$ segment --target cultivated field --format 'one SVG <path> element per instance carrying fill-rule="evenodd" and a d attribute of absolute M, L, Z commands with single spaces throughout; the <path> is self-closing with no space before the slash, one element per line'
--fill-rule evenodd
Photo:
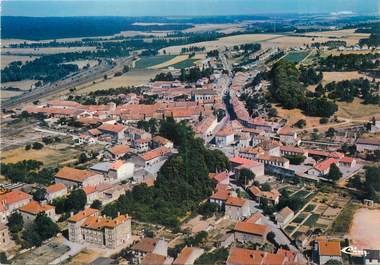
<path fill-rule="evenodd" d="M 55 166 L 59 164 L 64 164 L 69 162 L 73 162 L 76 158 L 77 159 L 80 153 L 80 150 L 73 148 L 69 145 L 65 144 L 57 144 L 59 145 L 49 146 L 49 145 L 40 150 L 35 150 L 31 149 L 26 151 L 24 147 L 21 147 L 7 151 L 2 152 L 1 157 L 1 163 L 15 163 L 23 160 L 27 160 L 31 159 L 43 162 L 45 166 Z"/>
<path fill-rule="evenodd" d="M 307 51 L 303 51 L 301 52 L 291 52 L 286 55 L 283 59 L 288 60 L 288 61 L 297 63 L 303 61 L 309 54 L 309 52 Z"/>
<path fill-rule="evenodd" d="M 370 80 L 372 80 L 372 77 L 369 77 L 366 75 L 357 71 L 350 71 L 348 72 L 323 72 L 323 79 L 322 81 L 323 85 L 334 81 L 337 82 L 345 80 L 357 79 L 362 78 L 366 78 Z"/>
<path fill-rule="evenodd" d="M 376 249 L 380 246 L 380 210 L 373 210 L 364 208 L 360 208 L 362 209 L 357 210 L 355 214 L 349 234 L 349 237 L 352 241 L 352 245 L 361 249 L 363 248 Z"/>
<path fill-rule="evenodd" d="M 22 80 L 24 81 L 19 81 L 7 82 L 1 83 L 1 87 L 12 87 L 19 88 L 23 90 L 27 90 L 31 89 L 32 85 L 38 81 L 36 80 Z"/>
<path fill-rule="evenodd" d="M 262 47 L 263 49 L 267 48 L 276 47 L 287 49 L 288 48 L 303 46 L 309 45 L 313 43 L 320 42 L 324 42 L 333 40 L 337 40 L 338 39 L 333 39 L 326 37 L 319 37 L 311 38 L 313 37 L 295 36 L 282 36 L 282 37 L 270 39 L 271 40 L 263 41 L 262 43 Z M 351 41 L 351 43 L 347 42 L 350 44 L 355 44 L 358 42 L 356 41 Z"/>
<path fill-rule="evenodd" d="M 50 54 L 54 54 L 70 52 L 92 51 L 96 50 L 96 47 L 49 47 L 47 48 L 3 48 L 1 52 L 2 52 L 2 55 L 8 55 L 6 54 L 13 55 L 37 55 Z"/>
<path fill-rule="evenodd" d="M 136 69 L 140 69 L 149 68 L 157 65 L 166 63 L 167 62 L 177 57 L 173 55 L 160 55 L 158 56 L 152 56 L 142 57 L 137 61 L 135 63 L 135 67 Z"/>
<path fill-rule="evenodd" d="M 2 101 L 21 94 L 24 92 L 22 91 L 9 91 L 1 89 L 0 92 L 0 101 Z"/>
<path fill-rule="evenodd" d="M 345 102 L 337 102 L 338 106 L 338 110 L 337 115 L 340 117 L 354 119 L 366 121 L 371 118 L 375 115 L 378 115 L 380 112 L 380 106 L 372 104 L 368 104 L 366 105 L 361 103 L 362 101 L 361 99 L 355 98 L 353 102 L 349 103 Z"/>
<path fill-rule="evenodd" d="M 117 77 L 108 78 L 107 80 L 97 80 L 95 84 L 92 83 L 77 87 L 77 93 L 80 94 L 103 89 L 114 88 L 125 86 L 136 86 L 145 84 L 159 72 L 158 70 L 150 69 L 135 69 L 121 76 Z"/>
<path fill-rule="evenodd" d="M 1 58 L 1 69 L 3 69 L 12 62 L 19 61 L 23 62 L 31 61 L 39 57 L 33 56 L 15 56 L 9 55 L 11 56 L 6 55 L 2 55 Z"/>
<path fill-rule="evenodd" d="M 74 61 L 64 63 L 66 64 L 75 64 L 81 69 L 83 69 L 88 63 L 90 66 L 91 67 L 96 66 L 98 64 L 97 60 L 78 60 Z"/>
<path fill-rule="evenodd" d="M 338 38 L 347 42 L 348 43 L 354 43 L 356 44 L 360 39 L 364 38 L 368 38 L 369 34 L 363 33 L 355 33 L 355 29 L 346 29 L 344 30 L 329 31 L 317 32 L 312 32 L 306 33 L 303 35 L 314 36 L 325 37 L 334 38 Z"/>
<path fill-rule="evenodd" d="M 172 46 L 164 48 L 160 50 L 160 54 L 163 54 L 163 50 L 170 54 L 179 54 L 182 48 L 188 48 L 191 46 L 205 47 L 207 51 L 216 49 L 221 48 L 226 46 L 230 47 L 231 46 L 249 43 L 256 42 L 260 42 L 271 39 L 280 37 L 282 35 L 268 34 L 241 34 L 243 35 L 230 36 L 221 38 L 217 40 L 194 43 L 186 45 Z"/>
<path fill-rule="evenodd" d="M 227 34 L 230 33 L 238 31 L 242 31 L 244 30 L 244 26 L 246 23 L 242 22 L 244 23 L 235 23 L 215 24 L 198 24 L 194 25 L 194 27 L 184 30 L 184 32 L 202 32 L 217 31 L 222 32 Z"/>
<path fill-rule="evenodd" d="M 148 68 L 152 69 L 156 69 L 165 68 L 174 64 L 176 64 L 186 60 L 187 58 L 188 60 L 188 55 L 179 55 L 169 60 L 159 64 L 154 65 Z"/>

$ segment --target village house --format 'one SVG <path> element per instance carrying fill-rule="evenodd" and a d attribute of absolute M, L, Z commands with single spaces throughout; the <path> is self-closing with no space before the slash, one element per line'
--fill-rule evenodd
<path fill-rule="evenodd" d="M 26 193 L 19 190 L 14 190 L 1 195 L 0 196 L 0 222 L 2 223 L 6 223 L 7 221 L 7 217 L 13 213 L 13 212 L 22 207 L 26 205 L 30 202 L 32 201 L 32 196 Z"/>
<path fill-rule="evenodd" d="M 149 149 L 150 140 L 142 138 L 138 138 L 140 139 L 133 140 L 132 143 L 133 147 L 136 151 L 136 152 L 140 153 L 148 151 Z"/>
<path fill-rule="evenodd" d="M 314 165 L 313 168 L 310 169 L 306 172 L 309 174 L 315 176 L 324 176 L 328 174 L 331 166 L 333 164 L 339 165 L 337 160 L 334 158 L 329 158 L 325 160 L 324 160 L 321 162 Z"/>
<path fill-rule="evenodd" d="M 155 239 L 148 237 L 144 237 L 138 242 L 134 244 L 131 248 L 132 253 L 134 256 L 136 260 L 135 261 L 136 263 L 140 263 L 147 255 L 152 254 L 163 256 L 166 260 L 167 255 L 168 245 L 167 241 L 166 241 L 162 239 Z"/>
<path fill-rule="evenodd" d="M 240 170 L 244 168 L 249 170 L 257 177 L 263 176 L 264 174 L 264 164 L 260 163 L 256 161 L 240 157 L 232 157 L 234 158 L 230 158 L 230 162 L 235 173 L 235 174 L 239 174 Z"/>
<path fill-rule="evenodd" d="M 127 145 L 122 145 L 116 145 L 110 148 L 105 151 L 105 156 L 106 158 L 116 160 L 122 158 L 127 154 L 129 153 L 130 149 L 131 148 Z"/>
<path fill-rule="evenodd" d="M 33 222 L 37 216 L 39 214 L 43 213 L 54 221 L 57 221 L 57 217 L 55 213 L 55 207 L 51 205 L 46 204 L 37 202 L 38 201 L 31 201 L 31 202 L 24 206 L 18 209 L 22 217 L 25 224 L 29 224 Z"/>
<path fill-rule="evenodd" d="M 173 259 L 171 257 L 167 257 L 162 255 L 152 253 L 148 253 L 141 261 L 140 264 L 143 265 L 158 265 L 171 264 Z"/>
<path fill-rule="evenodd" d="M 341 246 L 339 241 L 327 241 L 329 240 L 322 238 L 320 238 L 315 240 L 314 245 L 314 252 L 318 255 L 319 259 L 319 264 L 322 265 L 326 263 L 327 261 L 331 260 L 335 260 L 341 262 L 342 262 L 341 251 Z"/>
<path fill-rule="evenodd" d="M 109 162 L 100 162 L 90 167 L 90 170 L 97 173 L 101 174 L 110 182 L 116 183 L 133 177 L 134 169 L 134 164 L 130 162 L 127 162 L 123 160 L 115 160 L 117 161 Z"/>
<path fill-rule="evenodd" d="M 299 147 L 289 146 L 281 146 L 280 149 L 281 155 L 283 156 L 287 155 L 292 156 L 301 156 L 308 157 L 308 150 Z"/>
<path fill-rule="evenodd" d="M 84 187 L 90 185 L 94 186 L 103 182 L 104 182 L 104 177 L 100 174 L 96 172 L 86 170 L 82 170 L 69 167 L 64 167 L 57 172 L 55 176 L 55 182 L 57 183 L 61 183 L 70 188 L 79 187 Z"/>
<path fill-rule="evenodd" d="M 275 215 L 275 218 L 278 224 L 282 227 L 286 226 L 290 220 L 294 217 L 294 213 L 289 207 L 285 207 Z"/>
<path fill-rule="evenodd" d="M 218 184 L 229 185 L 230 181 L 230 173 L 227 171 L 222 171 L 224 172 L 214 173 L 209 173 L 209 178 L 215 180 Z"/>
<path fill-rule="evenodd" d="M 339 160 L 339 167 L 344 167 L 351 168 L 355 167 L 357 163 L 355 159 L 351 157 L 344 157 Z"/>
<path fill-rule="evenodd" d="M 259 155 L 257 159 L 258 162 L 263 163 L 266 167 L 267 165 L 284 168 L 288 169 L 290 164 L 288 159 L 278 156 L 274 156 L 265 154 L 263 155 Z"/>
<path fill-rule="evenodd" d="M 215 98 L 217 95 L 216 91 L 215 91 L 211 89 L 198 89 L 194 91 L 192 95 L 192 100 L 196 102 L 201 102 L 203 103 L 212 102 L 216 99 Z"/>
<path fill-rule="evenodd" d="M 161 162 L 165 161 L 170 154 L 171 150 L 164 146 L 157 148 L 144 153 L 138 156 L 138 164 L 145 167 L 150 167 L 155 165 Z"/>
<path fill-rule="evenodd" d="M 233 230 L 234 234 L 235 240 L 242 243 L 248 243 L 248 242 L 256 244 L 264 244 L 266 240 L 267 235 L 270 231 L 270 229 L 267 225 L 257 224 L 253 223 L 244 221 L 245 222 L 237 222 Z"/>
<path fill-rule="evenodd" d="M 114 249 L 131 242 L 131 218 L 126 215 L 119 215 L 115 218 L 103 217 L 98 215 L 98 211 L 90 208 L 89 208 L 71 217 L 68 219 L 69 227 L 69 240 L 78 243 L 86 243 L 103 248 Z"/>
<path fill-rule="evenodd" d="M 85 193 L 86 194 L 87 204 L 90 205 L 94 202 L 94 201 L 99 199 L 99 193 L 97 191 L 95 186 L 88 185 L 88 186 L 83 187 L 83 189 L 82 189 Z"/>
<path fill-rule="evenodd" d="M 206 117 L 201 121 L 196 124 L 193 129 L 195 133 L 195 136 L 201 138 L 206 141 L 209 137 L 213 136 L 213 134 L 218 124 L 218 121 L 216 117 L 212 115 L 210 115 Z"/>
<path fill-rule="evenodd" d="M 225 265 L 256 265 L 260 264 L 271 265 L 277 265 L 281 264 L 282 265 L 299 264 L 297 256 L 292 252 L 287 250 L 281 249 L 278 250 L 277 253 L 272 253 L 263 251 L 240 248 L 234 247 L 230 249 L 228 258 Z"/>
<path fill-rule="evenodd" d="M 217 187 L 217 191 L 212 194 L 209 199 L 210 203 L 215 203 L 219 205 L 219 207 L 224 207 L 227 200 L 232 194 L 231 194 L 232 192 L 228 190 L 228 188 L 223 186 L 219 188 Z"/>
<path fill-rule="evenodd" d="M 240 157 L 252 160 L 257 160 L 257 158 L 260 154 L 261 155 L 265 154 L 265 150 L 262 148 L 258 146 L 256 147 L 251 147 L 241 148 L 239 151 L 239 157 Z"/>
<path fill-rule="evenodd" d="M 380 140 L 372 139 L 365 139 L 361 138 L 357 140 L 356 145 L 356 150 L 359 152 L 373 152 L 377 150 L 380 150 Z"/>
<path fill-rule="evenodd" d="M 280 142 L 281 142 L 287 145 L 291 145 L 296 146 L 300 144 L 301 140 L 298 136 L 296 131 L 286 127 L 279 129 L 278 132 L 277 132 L 280 138 Z"/>
<path fill-rule="evenodd" d="M 249 201 L 245 199 L 237 197 L 234 197 L 230 196 L 225 203 L 225 215 L 234 220 L 241 220 L 249 216 L 250 214 L 250 210 Z"/>
<path fill-rule="evenodd" d="M 234 133 L 230 127 L 224 127 L 224 128 L 218 131 L 215 136 L 215 142 L 216 146 L 220 147 L 224 147 L 232 144 L 233 142 L 234 144 Z"/>
<path fill-rule="evenodd" d="M 194 264 L 195 260 L 201 256 L 204 252 L 204 250 L 200 248 L 194 247 L 184 247 L 179 254 L 175 260 L 174 259 L 173 265 L 190 265 Z"/>
<path fill-rule="evenodd" d="M 259 187 L 255 186 L 253 186 L 249 188 L 249 190 L 253 196 L 255 200 L 259 202 L 260 203 L 262 202 L 267 204 L 276 205 L 279 203 L 280 193 L 275 189 L 270 190 L 272 191 L 262 191 Z"/>
<path fill-rule="evenodd" d="M 152 139 L 152 135 L 148 132 L 145 131 L 145 130 L 133 127 L 128 127 L 127 130 L 127 135 L 130 140 L 133 141 L 140 139 L 150 140 Z"/>
<path fill-rule="evenodd" d="M 48 202 L 52 202 L 53 200 L 57 198 L 66 196 L 68 192 L 67 189 L 67 187 L 62 183 L 58 183 L 50 185 L 46 189 L 46 199 Z"/>
<path fill-rule="evenodd" d="M 103 123 L 102 125 L 97 128 L 97 130 L 99 130 L 104 135 L 112 137 L 112 139 L 118 142 L 119 141 L 124 139 L 125 137 L 125 132 L 126 128 L 121 124 L 113 124 Z"/>
<path fill-rule="evenodd" d="M 164 147 L 171 149 L 174 147 L 173 142 L 161 136 L 157 135 L 152 138 L 152 146 L 153 148 L 157 148 L 162 146 L 166 146 Z"/>

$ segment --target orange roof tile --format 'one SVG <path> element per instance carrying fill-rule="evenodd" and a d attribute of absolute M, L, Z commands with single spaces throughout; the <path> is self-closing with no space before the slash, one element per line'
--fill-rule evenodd
<path fill-rule="evenodd" d="M 109 228 L 113 228 L 128 220 L 128 216 L 124 215 L 119 215 L 119 216 L 113 219 L 107 217 L 97 216 L 89 216 L 81 226 L 83 228 L 87 228 L 96 230 L 100 230 L 106 227 Z"/>
<path fill-rule="evenodd" d="M 65 185 L 62 183 L 58 183 L 51 185 L 46 188 L 46 192 L 49 193 L 54 193 L 62 190 L 67 189 Z"/>
<path fill-rule="evenodd" d="M 332 158 L 329 158 L 321 162 L 316 164 L 315 166 L 314 164 L 314 168 L 320 171 L 324 171 L 328 169 L 329 169 L 332 164 L 336 164 L 338 161 L 336 159 Z"/>
<path fill-rule="evenodd" d="M 122 155 L 128 152 L 129 152 L 130 148 L 129 146 L 125 145 L 117 145 L 113 147 L 107 150 L 110 150 L 108 151 L 115 155 Z"/>
<path fill-rule="evenodd" d="M 87 185 L 89 186 L 84 187 L 83 190 L 84 191 L 86 195 L 92 194 L 92 193 L 96 192 L 96 190 L 95 186 Z"/>
<path fill-rule="evenodd" d="M 31 214 L 36 215 L 40 213 L 43 213 L 50 210 L 55 208 L 54 206 L 48 205 L 43 205 L 36 201 L 33 201 L 20 208 L 19 207 L 19 211 L 25 212 Z"/>
<path fill-rule="evenodd" d="M 239 222 L 235 225 L 234 230 L 234 231 L 251 234 L 257 235 L 264 236 L 269 232 L 269 228 L 265 225 L 258 224 L 247 222 Z"/>
<path fill-rule="evenodd" d="M 157 239 L 149 238 L 150 237 L 145 237 L 137 243 L 131 247 L 131 249 L 136 251 L 148 253 L 151 253 L 154 249 L 158 241 Z"/>
<path fill-rule="evenodd" d="M 0 202 L 4 200 L 6 204 L 10 205 L 24 200 L 31 199 L 32 196 L 22 191 L 18 190 L 16 190 L 0 195 Z"/>
<path fill-rule="evenodd" d="M 320 241 L 318 242 L 319 246 L 319 255 L 322 256 L 341 256 L 341 249 L 340 242 L 338 241 Z"/>
<path fill-rule="evenodd" d="M 110 132 L 118 133 L 124 130 L 125 130 L 125 129 L 124 125 L 120 124 L 109 124 L 105 123 L 103 124 L 97 128 L 98 130 Z"/>
<path fill-rule="evenodd" d="M 170 153 L 170 149 L 164 146 L 162 146 L 147 152 L 142 155 L 142 158 L 146 161 L 148 161 L 163 155 Z"/>
<path fill-rule="evenodd" d="M 161 255 L 150 253 L 148 253 L 143 259 L 140 264 L 143 265 L 161 265 L 165 263 L 166 257 Z"/>
<path fill-rule="evenodd" d="M 96 175 L 98 174 L 90 171 L 77 169 L 69 167 L 65 167 L 61 169 L 56 173 L 56 177 L 59 178 L 77 182 L 82 182 L 88 178 L 92 176 Z"/>
<path fill-rule="evenodd" d="M 242 198 L 238 197 L 233 197 L 231 196 L 227 199 L 226 204 L 226 205 L 230 205 L 234 206 L 241 207 L 246 203 L 246 200 Z"/>
<path fill-rule="evenodd" d="M 67 220 L 70 222 L 78 222 L 89 216 L 96 215 L 99 213 L 99 210 L 91 208 L 88 208 L 72 216 Z"/>
<path fill-rule="evenodd" d="M 230 192 L 229 191 L 224 189 L 219 189 L 221 190 L 217 190 L 213 195 L 212 194 L 210 198 L 212 199 L 225 201 L 229 198 L 230 194 Z"/>
<path fill-rule="evenodd" d="M 187 264 L 188 259 L 192 253 L 193 252 L 193 248 L 191 247 L 187 247 L 183 248 L 178 256 L 174 261 L 173 264 L 180 265 Z"/>
<path fill-rule="evenodd" d="M 294 264 L 294 255 L 292 252 L 288 253 L 279 250 L 276 254 L 257 250 L 253 250 L 240 248 L 231 248 L 229 253 L 228 262 L 229 264 L 240 265 L 244 264 L 245 265 L 256 265 L 260 264 L 271 265 L 277 265 L 281 264 L 283 265 L 290 264 Z"/>

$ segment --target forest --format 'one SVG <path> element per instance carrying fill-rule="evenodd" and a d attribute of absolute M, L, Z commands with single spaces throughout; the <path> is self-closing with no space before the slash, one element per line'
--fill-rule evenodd
<path fill-rule="evenodd" d="M 210 196 L 216 184 L 208 177 L 209 172 L 214 172 L 223 170 L 229 167 L 229 161 L 219 150 L 207 150 L 201 139 L 195 138 L 191 129 L 185 122 L 176 123 L 173 119 L 169 118 L 161 122 L 159 134 L 173 141 L 176 146 L 178 146 L 179 153 L 170 157 L 161 168 L 159 172 L 154 186 L 148 187 L 144 184 L 136 186 L 130 191 L 123 195 L 115 202 L 105 206 L 103 213 L 109 216 L 115 217 L 118 212 L 124 214 L 128 213 L 138 220 L 143 221 L 161 224 L 175 229 L 179 229 L 180 218 L 184 217 L 188 212 L 196 211 L 200 202 Z"/>

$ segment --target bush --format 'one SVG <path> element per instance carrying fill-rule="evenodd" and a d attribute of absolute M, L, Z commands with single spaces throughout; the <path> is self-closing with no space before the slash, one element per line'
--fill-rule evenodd
<path fill-rule="evenodd" d="M 44 145 L 38 142 L 34 142 L 32 145 L 32 149 L 39 150 L 43 148 L 44 146 Z"/>
<path fill-rule="evenodd" d="M 324 117 L 320 119 L 320 124 L 327 124 L 329 120 L 328 118 Z"/>

